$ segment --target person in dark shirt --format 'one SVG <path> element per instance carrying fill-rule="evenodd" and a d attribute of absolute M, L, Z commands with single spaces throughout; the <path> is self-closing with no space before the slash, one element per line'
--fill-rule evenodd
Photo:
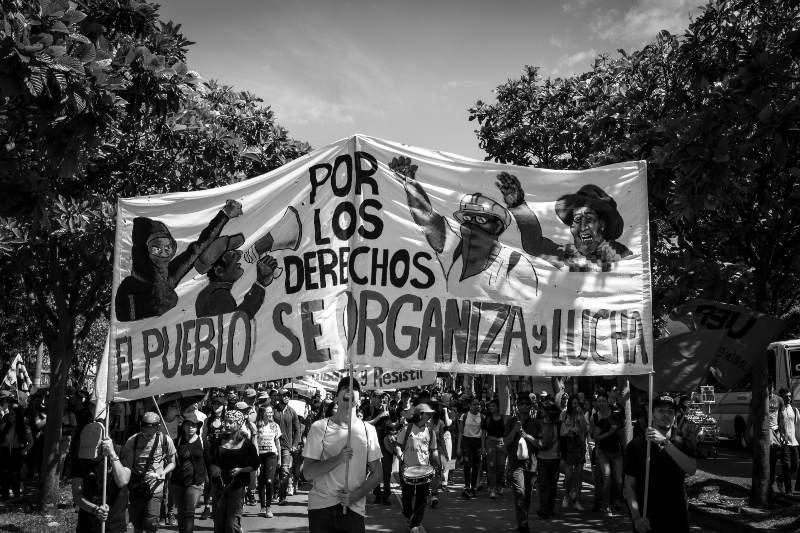
<path fill-rule="evenodd" d="M 507 478 L 510 482 L 514 497 L 514 504 L 518 533 L 529 533 L 529 521 L 528 516 L 536 473 L 536 459 L 534 455 L 534 446 L 539 444 L 535 436 L 540 431 L 538 422 L 531 418 L 530 414 L 532 403 L 530 397 L 526 391 L 517 395 L 517 406 L 518 414 L 512 417 L 506 422 L 504 440 L 508 454 Z M 520 439 L 524 439 L 529 452 L 527 458 L 523 459 L 518 456 L 518 451 Z"/>
<path fill-rule="evenodd" d="M 293 454 L 297 451 L 302 436 L 300 422 L 297 414 L 288 404 L 291 394 L 288 390 L 282 389 L 277 398 L 277 402 L 274 409 L 274 419 L 279 425 L 281 432 L 280 442 L 281 446 L 281 452 L 278 491 L 279 505 L 285 505 L 290 486 L 293 461 Z"/>
<path fill-rule="evenodd" d="M 111 439 L 105 437 L 100 444 L 101 454 L 108 457 L 107 468 L 106 499 L 103 504 L 102 485 L 104 461 L 102 456 L 92 459 L 80 459 L 79 445 L 73 449 L 71 469 L 73 499 L 78 508 L 77 533 L 99 533 L 104 522 L 106 533 L 124 533 L 128 530 L 126 512 L 128 500 L 128 491 L 127 487 L 132 471 L 122 464 Z"/>
<path fill-rule="evenodd" d="M 372 394 L 369 404 L 363 410 L 363 420 L 375 427 L 383 456 L 381 461 L 383 476 L 383 487 L 377 485 L 374 490 L 375 503 L 382 503 L 386 505 L 391 505 L 391 470 L 393 459 L 393 450 L 384 447 L 384 439 L 390 431 L 396 431 L 398 424 L 397 415 L 389 409 L 389 397 L 387 393 L 381 394 L 377 391 Z"/>
<path fill-rule="evenodd" d="M 219 441 L 210 447 L 207 451 L 206 461 L 209 466 L 213 497 L 214 533 L 228 533 L 241 530 L 241 518 L 243 511 L 245 493 L 250 480 L 250 473 L 259 467 L 258 453 L 254 444 L 241 432 L 244 416 L 239 410 L 230 410 L 226 413 L 225 428 Z"/>
<path fill-rule="evenodd" d="M 203 443 L 199 435 L 199 430 L 203 423 L 198 417 L 197 411 L 186 411 L 184 417 L 176 443 L 176 468 L 171 477 L 171 492 L 174 496 L 177 510 L 178 528 L 179 533 L 192 533 L 194 529 L 194 519 L 195 509 L 202 494 L 206 477 L 206 472 Z"/>
<path fill-rule="evenodd" d="M 678 433 L 675 427 L 676 403 L 670 395 L 662 395 L 654 400 L 652 426 L 647 429 L 645 438 L 635 438 L 625 449 L 625 495 L 630 512 L 634 533 L 689 533 L 688 504 L 684 480 L 687 475 L 692 475 L 696 469 L 696 462 L 693 449 Z M 649 486 L 646 516 L 644 512 L 644 498 L 648 441 L 651 447 Z"/>
<path fill-rule="evenodd" d="M 602 490 L 600 494 L 601 502 L 595 502 L 595 508 L 599 508 L 609 516 L 613 514 L 612 505 L 616 505 L 616 501 L 621 495 L 623 471 L 623 458 L 621 444 L 618 430 L 622 427 L 623 423 L 611 409 L 608 400 L 608 396 L 604 393 L 599 393 L 596 399 L 596 412 L 591 419 L 591 433 L 596 445 L 596 461 L 602 477 Z M 612 483 L 615 488 L 612 492 Z"/>

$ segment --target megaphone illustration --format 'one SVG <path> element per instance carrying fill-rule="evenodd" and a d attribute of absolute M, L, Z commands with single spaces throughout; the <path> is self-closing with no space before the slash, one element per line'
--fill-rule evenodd
<path fill-rule="evenodd" d="M 302 226 L 298 211 L 293 207 L 289 205 L 280 220 L 275 226 L 244 253 L 244 259 L 249 263 L 254 263 L 270 252 L 281 250 L 289 250 L 296 251 L 302 237 Z M 279 278 L 283 272 L 282 267 L 276 267 L 274 274 L 275 279 Z"/>

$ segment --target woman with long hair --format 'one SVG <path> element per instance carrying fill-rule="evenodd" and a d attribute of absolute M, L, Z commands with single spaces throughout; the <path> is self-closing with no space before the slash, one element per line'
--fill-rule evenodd
<path fill-rule="evenodd" d="M 459 431 L 458 454 L 462 458 L 464 469 L 465 487 L 462 496 L 468 499 L 476 496 L 477 483 L 480 471 L 481 458 L 484 448 L 485 433 L 482 429 L 484 416 L 480 413 L 481 404 L 479 398 L 473 397 L 470 403 L 469 411 L 463 414 L 459 421 Z"/>
<path fill-rule="evenodd" d="M 177 513 L 178 531 L 182 533 L 192 533 L 194 529 L 194 519 L 195 509 L 204 489 L 204 484 L 207 476 L 204 457 L 204 448 L 199 433 L 203 423 L 198 416 L 197 411 L 185 411 L 176 442 L 176 468 L 171 477 L 171 492 L 174 496 Z"/>
<path fill-rule="evenodd" d="M 272 518 L 273 514 L 270 509 L 273 495 L 275 475 L 280 459 L 280 443 L 279 439 L 281 435 L 280 427 L 274 420 L 274 412 L 272 406 L 259 407 L 256 423 L 256 432 L 260 469 L 258 479 L 258 496 L 261 509 L 259 514 L 266 518 Z"/>
<path fill-rule="evenodd" d="M 586 440 L 588 433 L 588 424 L 579 397 L 570 398 L 567 409 L 562 414 L 562 422 L 560 431 L 562 446 L 561 451 L 563 460 L 565 477 L 565 495 L 562 502 L 562 508 L 567 509 L 571 503 L 577 511 L 583 510 L 580 500 L 583 467 L 586 453 Z"/>
<path fill-rule="evenodd" d="M 505 423 L 504 417 L 500 412 L 499 401 L 496 399 L 491 399 L 487 403 L 488 416 L 484 419 L 485 443 L 485 454 L 488 474 L 489 494 L 489 498 L 494 499 L 503 492 L 501 487 L 502 476 L 505 470 L 506 452 L 504 443 Z"/>
<path fill-rule="evenodd" d="M 228 410 L 225 418 L 224 429 L 218 442 L 214 443 L 208 448 L 206 460 L 209 467 L 212 485 L 214 528 L 214 533 L 240 533 L 245 493 L 249 483 L 250 473 L 259 467 L 259 461 L 257 449 L 241 430 L 244 422 L 244 414 L 238 410 Z"/>

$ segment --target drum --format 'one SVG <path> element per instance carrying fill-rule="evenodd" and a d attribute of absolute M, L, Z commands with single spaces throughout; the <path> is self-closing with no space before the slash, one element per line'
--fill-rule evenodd
<path fill-rule="evenodd" d="M 402 475 L 404 483 L 408 485 L 422 485 L 430 482 L 434 478 L 435 472 L 434 467 L 427 465 L 425 466 L 409 466 L 404 469 Z"/>

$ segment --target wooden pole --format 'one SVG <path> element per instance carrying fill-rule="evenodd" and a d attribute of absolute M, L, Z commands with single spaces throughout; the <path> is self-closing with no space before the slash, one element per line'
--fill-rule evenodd
<path fill-rule="evenodd" d="M 107 468 L 108 470 L 108 457 L 104 453 L 103 458 L 103 468 L 102 491 L 102 504 L 104 507 L 107 503 L 106 495 L 108 478 Z M 110 425 L 110 401 L 106 402 L 103 438 L 105 438 L 109 435 Z M 101 533 L 105 533 L 106 527 L 105 529 L 106 524 L 104 520 L 101 524 Z M 80 439 L 80 435 L 78 435 L 78 439 Z"/>
<path fill-rule="evenodd" d="M 167 435 L 171 438 L 173 438 L 172 437 L 168 428 L 166 425 L 166 423 L 154 396 L 150 396 L 153 402 L 157 412 L 161 420 L 163 426 Z"/>
<path fill-rule="evenodd" d="M 647 439 L 646 458 L 645 483 L 644 492 L 643 517 L 647 518 L 648 501 L 649 493 L 650 466 L 651 448 L 651 442 Z M 652 371 L 649 375 L 648 384 L 648 429 L 652 427 L 653 390 L 653 374 Z"/>
<path fill-rule="evenodd" d="M 348 425 L 347 442 L 346 446 L 349 448 L 351 444 L 352 421 L 353 385 L 353 366 L 351 361 L 348 366 L 349 383 L 348 384 L 349 388 L 348 403 Z M 346 461 L 345 480 L 345 490 L 349 491 L 349 472 L 350 460 L 349 457 Z M 343 504 L 343 514 L 347 514 L 348 507 Z"/>

